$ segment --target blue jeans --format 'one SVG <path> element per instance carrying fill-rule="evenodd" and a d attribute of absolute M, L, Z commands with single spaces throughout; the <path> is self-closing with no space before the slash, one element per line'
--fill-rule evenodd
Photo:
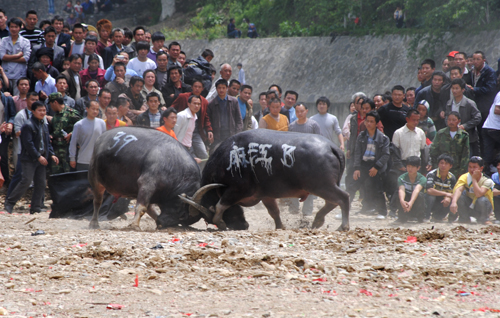
<path fill-rule="evenodd" d="M 495 151 L 500 144 L 500 130 L 491 129 L 483 128 L 481 134 L 482 132 L 482 137 L 484 148 L 483 154 L 483 158 L 485 163 L 485 172 L 490 176 L 490 165 L 494 163 L 495 157 Z"/>
<path fill-rule="evenodd" d="M 48 0 L 48 10 L 49 14 L 55 14 L 54 1 L 55 0 Z"/>
<path fill-rule="evenodd" d="M 227 37 L 230 38 L 241 38 L 241 31 L 239 30 L 235 30 L 233 31 L 232 31 L 228 33 L 227 32 Z"/>

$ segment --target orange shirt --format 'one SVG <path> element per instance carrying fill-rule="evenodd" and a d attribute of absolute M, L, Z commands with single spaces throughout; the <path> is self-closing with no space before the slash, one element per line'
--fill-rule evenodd
<path fill-rule="evenodd" d="M 161 126 L 157 128 L 156 129 L 169 135 L 177 140 L 177 138 L 175 134 L 174 130 L 171 130 L 170 132 L 163 126 Z"/>
<path fill-rule="evenodd" d="M 127 126 L 127 124 L 126 123 L 122 121 L 117 119 L 114 125 L 112 126 L 108 125 L 108 123 L 107 118 L 105 121 L 106 125 L 106 129 L 109 130 L 113 128 L 125 126 Z"/>

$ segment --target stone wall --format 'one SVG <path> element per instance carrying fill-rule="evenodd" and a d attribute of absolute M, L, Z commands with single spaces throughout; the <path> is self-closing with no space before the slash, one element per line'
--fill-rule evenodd
<path fill-rule="evenodd" d="M 15 17 L 20 17 L 24 19 L 27 11 L 32 9 L 37 11 L 39 19 L 39 21 L 49 18 L 48 7 L 48 0 L 23 0 L 19 1 L 15 0 L 5 0 L 0 2 L 0 7 L 6 11 L 8 18 Z M 54 5 L 56 14 L 61 14 L 63 9 L 67 2 L 67 0 L 54 0 Z M 73 4 L 77 2 L 74 0 Z"/>
<path fill-rule="evenodd" d="M 246 39 L 221 39 L 210 42 L 203 40 L 187 40 L 181 41 L 183 51 L 190 57 L 197 57 L 204 48 L 210 48 L 215 54 L 212 64 L 218 67 L 222 63 L 227 62 L 233 66 L 233 78 L 237 78 L 236 63 L 241 62 L 245 70 L 247 83 L 254 87 L 253 100 L 257 101 L 259 93 L 266 90 L 273 83 L 278 83 L 284 90 L 293 89 L 300 94 L 299 100 L 312 105 L 319 96 L 327 96 L 332 102 L 331 112 L 339 117 L 341 124 L 348 113 L 348 104 L 352 95 L 360 90 L 371 96 L 377 93 L 385 92 L 395 85 L 400 84 L 406 87 L 419 85 L 416 76 L 419 61 L 408 57 L 409 38 L 397 35 L 389 35 L 382 37 L 365 36 L 361 37 L 338 37 L 333 40 L 329 37 Z M 440 69 L 441 60 L 452 48 L 470 53 L 476 50 L 484 50 L 495 71 L 497 67 L 496 59 L 500 56 L 500 46 L 494 41 L 483 40 L 498 38 L 500 30 L 472 35 L 448 35 L 446 43 L 454 43 L 453 47 L 441 44 L 436 49 L 437 53 L 434 58 Z M 310 114 L 316 112 L 312 106 Z"/>

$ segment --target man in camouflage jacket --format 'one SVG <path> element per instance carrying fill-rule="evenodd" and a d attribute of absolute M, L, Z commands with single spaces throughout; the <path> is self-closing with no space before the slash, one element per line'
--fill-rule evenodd
<path fill-rule="evenodd" d="M 442 154 L 445 153 L 451 156 L 454 160 L 454 164 L 450 171 L 453 174 L 458 178 L 463 174 L 468 172 L 468 166 L 470 149 L 469 142 L 469 135 L 466 131 L 459 128 L 460 122 L 460 116 L 458 112 L 452 112 L 448 115 L 447 122 L 447 127 L 438 131 L 431 146 L 430 153 L 433 168 L 437 168 L 438 164 L 437 158 Z M 451 133 L 455 133 L 452 139 Z"/>
<path fill-rule="evenodd" d="M 64 105 L 63 97 L 61 93 L 53 93 L 49 95 L 49 104 L 51 108 L 55 113 L 52 119 L 49 127 L 50 129 L 50 134 L 52 138 L 52 146 L 55 154 L 59 160 L 60 165 L 52 165 L 51 172 L 54 174 L 62 173 L 70 171 L 70 166 L 67 157 L 69 143 L 73 129 L 75 123 L 82 119 L 77 111 L 69 107 Z"/>

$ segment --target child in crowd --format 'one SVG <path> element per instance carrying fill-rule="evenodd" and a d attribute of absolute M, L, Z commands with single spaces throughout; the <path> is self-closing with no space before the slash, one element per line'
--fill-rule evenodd
<path fill-rule="evenodd" d="M 69 14 L 73 12 L 72 0 L 68 0 L 63 10 L 65 12 Z"/>
<path fill-rule="evenodd" d="M 428 144 L 433 141 L 435 136 L 436 136 L 436 129 L 434 123 L 430 117 L 428 117 L 429 103 L 425 100 L 421 100 L 417 106 L 417 111 L 418 111 L 420 115 L 420 119 L 419 123 L 417 127 L 421 128 L 424 132 L 428 140 Z"/>
<path fill-rule="evenodd" d="M 398 210 L 398 219 L 394 222 L 401 223 L 405 223 L 411 219 L 416 218 L 418 223 L 422 223 L 424 218 L 425 204 L 424 190 L 426 186 L 427 180 L 423 175 L 418 172 L 421 165 L 419 156 L 409 156 L 406 161 L 406 168 L 407 172 L 401 175 L 398 179 L 398 184 L 399 188 L 392 198 L 391 203 L 391 212 L 395 213 Z"/>
<path fill-rule="evenodd" d="M 69 58 L 65 58 L 63 64 L 62 69 L 63 67 L 63 71 L 65 71 L 69 69 L 70 67 L 70 65 Z"/>
<path fill-rule="evenodd" d="M 75 6 L 74 4 L 74 8 L 75 14 L 77 19 L 81 19 L 83 21 L 84 16 L 83 9 L 83 8 L 80 1 L 78 0 L 77 0 Z"/>
<path fill-rule="evenodd" d="M 454 164 L 454 160 L 449 154 L 441 154 L 438 158 L 438 168 L 431 171 L 427 174 L 426 199 L 427 206 L 425 218 L 424 220 L 430 220 L 431 214 L 434 222 L 442 222 L 449 212 L 449 208 L 453 195 L 453 189 L 456 183 L 456 178 L 450 171 Z"/>

